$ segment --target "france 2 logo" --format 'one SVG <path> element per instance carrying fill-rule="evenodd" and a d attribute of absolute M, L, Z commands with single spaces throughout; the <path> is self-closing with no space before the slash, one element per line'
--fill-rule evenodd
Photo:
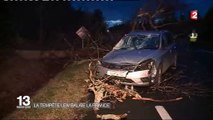
<path fill-rule="evenodd" d="M 190 13 L 190 18 L 193 20 L 197 20 L 198 18 L 198 10 L 192 10 Z"/>

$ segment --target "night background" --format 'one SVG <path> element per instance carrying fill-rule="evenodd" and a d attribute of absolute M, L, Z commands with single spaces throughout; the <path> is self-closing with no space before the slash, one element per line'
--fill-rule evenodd
<path fill-rule="evenodd" d="M 178 66 L 177 70 L 171 70 L 164 76 L 173 78 L 172 75 L 186 76 L 183 78 L 179 77 L 181 85 L 182 81 L 191 83 L 202 83 L 202 89 L 211 91 L 204 97 L 194 95 L 188 97 L 182 101 L 171 103 L 163 103 L 176 119 L 213 119 L 212 113 L 213 111 L 212 83 L 213 59 L 212 55 L 213 47 L 213 0 L 207 0 L 124 0 L 83 2 L 77 1 L 63 2 L 59 0 L 50 2 L 32 1 L 34 2 L 18 1 L 14 2 L 10 1 L 1 1 L 0 4 L 0 112 L 0 119 L 61 119 L 95 119 L 93 112 L 84 110 L 68 109 L 33 109 L 21 110 L 16 108 L 18 102 L 16 98 L 21 95 L 29 95 L 33 102 L 86 102 L 88 95 L 85 80 L 87 76 L 88 59 L 103 57 L 106 53 L 110 51 L 117 42 L 126 34 L 132 31 L 145 30 L 143 31 L 156 30 L 166 30 L 171 31 L 177 45 L 178 55 Z M 125 109 L 134 109 L 128 111 L 130 118 L 141 119 L 142 112 L 145 119 L 160 119 L 158 115 L 151 111 L 153 106 L 158 103 L 135 102 L 127 101 L 123 107 L 121 103 L 120 111 L 124 112 Z M 196 49 L 189 51 L 189 34 L 195 29 L 198 34 L 198 38 L 196 44 Z M 83 40 L 76 33 L 82 26 L 87 29 L 86 36 Z M 194 20 L 190 19 L 190 11 L 198 9 L 198 20 Z M 154 16 L 151 20 L 146 17 L 139 17 L 143 13 L 148 13 Z M 144 26 L 140 25 L 143 20 Z M 145 108 L 136 107 L 139 105 Z M 84 45 L 82 47 L 82 41 L 84 41 Z M 151 110 L 148 112 L 144 110 Z"/>
<path fill-rule="evenodd" d="M 98 37 L 97 34 L 101 33 L 107 36 L 106 30 L 108 27 L 117 26 L 111 29 L 119 29 L 125 33 L 129 32 L 128 28 L 129 29 L 132 25 L 135 17 L 136 17 L 139 10 L 141 8 L 148 11 L 154 11 L 160 2 L 157 0 L 145 1 L 147 0 L 123 1 L 97 2 L 1 2 L 1 38 L 2 40 L 1 47 L 5 48 L 34 49 L 39 49 L 37 48 L 46 49 L 63 49 L 69 47 L 64 43 L 63 38 L 65 38 L 70 42 L 71 42 L 74 48 L 78 46 L 80 40 L 75 40 L 80 38 L 78 38 L 75 33 L 81 26 L 85 26 L 91 33 L 94 37 Z M 207 36 L 212 32 L 212 0 L 196 0 L 196 1 L 190 0 L 166 0 L 161 2 L 163 6 L 170 7 L 174 17 L 173 21 L 180 22 L 181 19 L 184 19 L 184 25 L 194 24 L 188 27 L 188 31 L 184 31 L 178 28 L 181 32 L 190 32 L 194 28 L 202 28 L 198 30 L 201 32 L 202 36 L 208 38 Z M 190 21 L 189 17 L 190 11 L 195 9 L 198 10 L 198 14 L 199 18 L 197 21 Z M 117 36 L 114 40 L 118 41 Z M 107 39 L 106 37 L 100 39 Z M 206 39 L 204 41 L 211 41 Z"/>

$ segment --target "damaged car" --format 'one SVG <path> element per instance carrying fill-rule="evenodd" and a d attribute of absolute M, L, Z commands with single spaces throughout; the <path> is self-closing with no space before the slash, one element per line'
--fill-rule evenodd
<path fill-rule="evenodd" d="M 161 84 L 162 74 L 166 72 L 168 68 L 172 66 L 176 66 L 177 60 L 176 45 L 173 38 L 172 34 L 168 31 L 135 31 L 128 34 L 121 38 L 121 39 L 114 47 L 111 51 L 104 56 L 98 63 L 98 77 L 105 77 L 107 76 L 119 78 L 121 84 L 135 86 L 146 86 L 154 84 Z"/>

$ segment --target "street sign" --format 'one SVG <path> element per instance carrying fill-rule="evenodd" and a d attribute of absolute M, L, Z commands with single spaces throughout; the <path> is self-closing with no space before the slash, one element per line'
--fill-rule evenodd
<path fill-rule="evenodd" d="M 81 39 L 85 39 L 90 36 L 90 35 L 87 29 L 83 26 L 82 27 L 78 29 L 76 33 Z"/>
<path fill-rule="evenodd" d="M 81 39 L 82 41 L 82 48 L 84 48 L 84 40 L 88 38 L 89 36 L 90 38 L 90 35 L 87 29 L 83 26 L 77 30 L 76 33 Z"/>

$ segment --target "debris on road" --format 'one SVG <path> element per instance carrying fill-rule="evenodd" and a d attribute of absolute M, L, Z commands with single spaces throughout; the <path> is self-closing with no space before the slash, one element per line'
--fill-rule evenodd
<path fill-rule="evenodd" d="M 113 120 L 118 120 L 123 119 L 127 117 L 127 116 L 126 112 L 125 114 L 117 115 L 113 114 L 99 115 L 98 113 L 96 117 L 99 119 L 104 120 L 112 119 Z"/>
<path fill-rule="evenodd" d="M 89 83 L 88 90 L 93 92 L 94 94 L 94 103 L 99 103 L 105 101 L 109 101 L 112 103 L 116 103 L 116 101 L 121 102 L 123 102 L 128 97 L 132 98 L 134 100 L 139 100 L 157 102 L 168 102 L 177 101 L 183 99 L 182 97 L 178 97 L 173 99 L 165 100 L 159 100 L 151 98 L 144 97 L 142 96 L 136 91 L 132 89 L 127 89 L 121 88 L 119 82 L 115 80 L 115 84 L 111 84 L 104 81 L 111 78 L 99 79 L 98 80 L 95 76 L 97 71 L 94 69 L 96 69 L 96 65 L 95 61 L 92 61 L 89 63 L 88 70 L 89 79 L 86 80 L 87 83 Z M 111 114 L 103 115 L 99 115 L 97 114 L 97 118 L 106 119 L 110 118 L 109 119 L 119 118 L 118 115 Z M 98 107 L 94 107 L 95 114 L 96 113 L 98 112 L 99 108 Z M 127 116 L 127 114 L 124 115 Z"/>

